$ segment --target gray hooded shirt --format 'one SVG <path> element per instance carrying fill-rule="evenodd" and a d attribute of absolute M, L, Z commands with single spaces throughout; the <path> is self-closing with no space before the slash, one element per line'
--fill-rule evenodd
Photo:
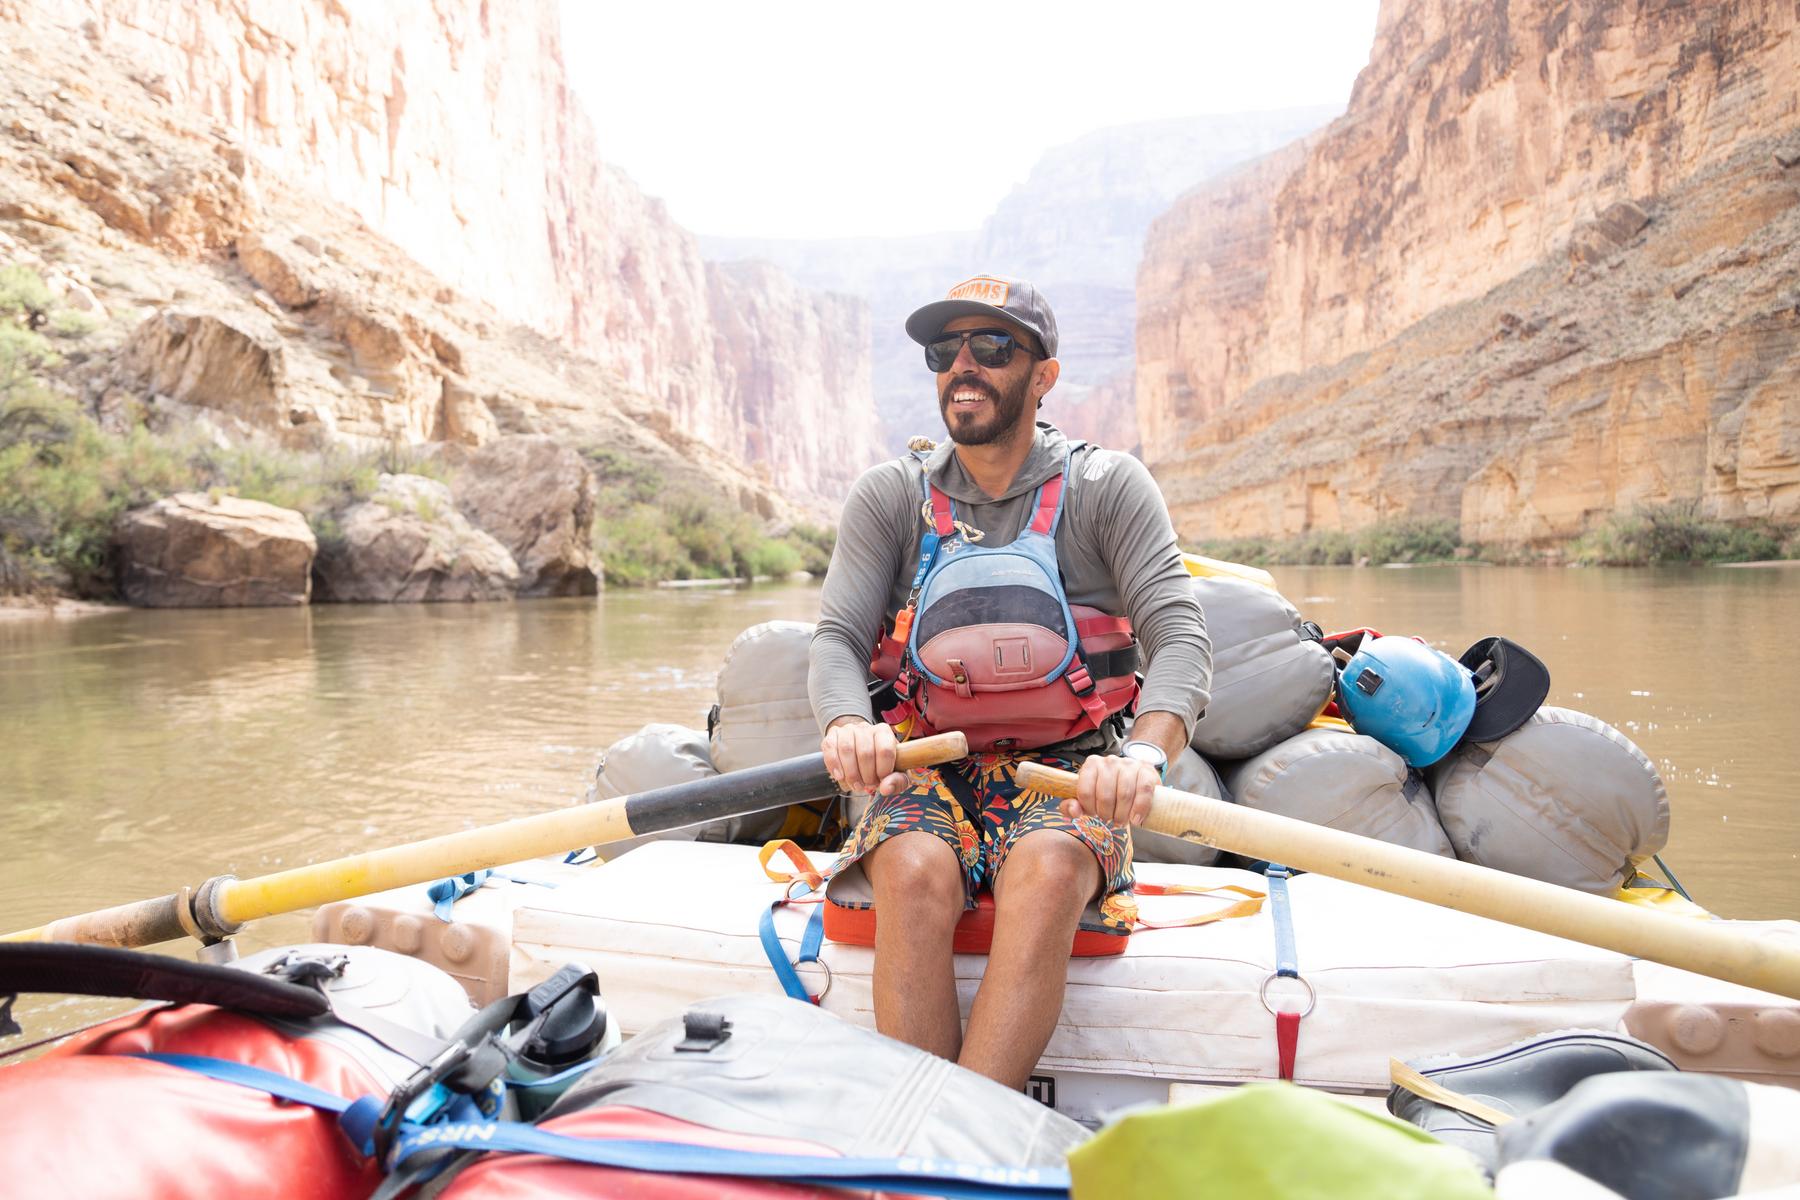
<path fill-rule="evenodd" d="M 907 599 L 925 529 L 920 471 L 954 502 L 957 519 L 983 532 L 982 546 L 1008 545 L 1028 522 L 1035 489 L 1062 469 L 1070 444 L 1055 427 L 1039 421 L 1030 453 L 1007 490 L 991 498 L 967 475 L 950 442 L 938 446 L 922 465 L 911 456 L 878 464 L 859 477 L 846 501 L 821 597 L 821 613 L 811 646 L 809 692 L 820 729 L 846 714 L 874 721 L 868 689 L 870 653 Z M 1149 662 L 1137 712 L 1162 711 L 1178 716 L 1189 733 L 1208 700 L 1211 671 L 1210 642 L 1162 495 L 1144 465 L 1130 455 L 1083 445 L 1070 463 L 1055 546 L 1069 601 L 1128 618 Z M 1110 748 L 1110 735 L 1103 731 L 1078 738 L 1061 749 L 1088 754 Z"/>

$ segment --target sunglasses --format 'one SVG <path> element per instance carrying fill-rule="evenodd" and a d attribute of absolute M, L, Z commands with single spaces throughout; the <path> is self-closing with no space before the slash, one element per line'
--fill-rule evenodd
<path fill-rule="evenodd" d="M 967 345 L 974 361 L 981 366 L 991 368 L 1005 367 L 1011 360 L 1015 351 L 1035 357 L 1034 353 L 1016 336 L 1001 329 L 980 329 L 944 335 L 925 344 L 925 359 L 928 367 L 937 374 L 950 370 L 957 358 L 963 345 Z"/>

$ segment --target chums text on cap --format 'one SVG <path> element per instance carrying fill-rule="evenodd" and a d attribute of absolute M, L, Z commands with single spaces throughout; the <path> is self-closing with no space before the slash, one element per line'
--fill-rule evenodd
<path fill-rule="evenodd" d="M 953 300 L 971 300 L 996 306 L 1002 306 L 1006 303 L 1009 292 L 1009 285 L 1004 281 L 980 275 L 957 285 L 949 291 L 947 298 Z"/>

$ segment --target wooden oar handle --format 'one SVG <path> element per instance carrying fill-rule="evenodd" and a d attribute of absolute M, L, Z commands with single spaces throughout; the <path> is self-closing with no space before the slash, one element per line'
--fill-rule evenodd
<path fill-rule="evenodd" d="M 1016 769 L 1016 782 L 1023 788 L 1037 791 L 1060 798 L 1068 799 L 1076 797 L 1077 774 L 1029 761 L 1019 763 Z"/>
<path fill-rule="evenodd" d="M 898 748 L 896 766 L 901 770 L 934 765 L 956 760 L 969 756 L 967 737 L 961 732 L 952 731 L 914 740 L 901 742 Z"/>
<path fill-rule="evenodd" d="M 1800 1000 L 1800 947 L 1771 938 L 1754 936 L 1723 922 L 1700 922 L 1402 846 L 1164 786 L 1157 789 L 1145 828 L 1245 856 L 1308 871 L 1770 992 Z M 1076 775 L 1037 764 L 1021 763 L 1016 776 L 1022 785 L 1058 798 L 1074 796 Z"/>

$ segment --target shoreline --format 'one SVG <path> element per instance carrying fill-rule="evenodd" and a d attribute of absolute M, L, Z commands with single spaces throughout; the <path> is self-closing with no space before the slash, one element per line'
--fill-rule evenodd
<path fill-rule="evenodd" d="M 130 605 L 91 601 L 62 597 L 47 601 L 18 597 L 0 597 L 0 622 L 49 619 L 56 620 L 69 619 L 131 611 Z"/>

